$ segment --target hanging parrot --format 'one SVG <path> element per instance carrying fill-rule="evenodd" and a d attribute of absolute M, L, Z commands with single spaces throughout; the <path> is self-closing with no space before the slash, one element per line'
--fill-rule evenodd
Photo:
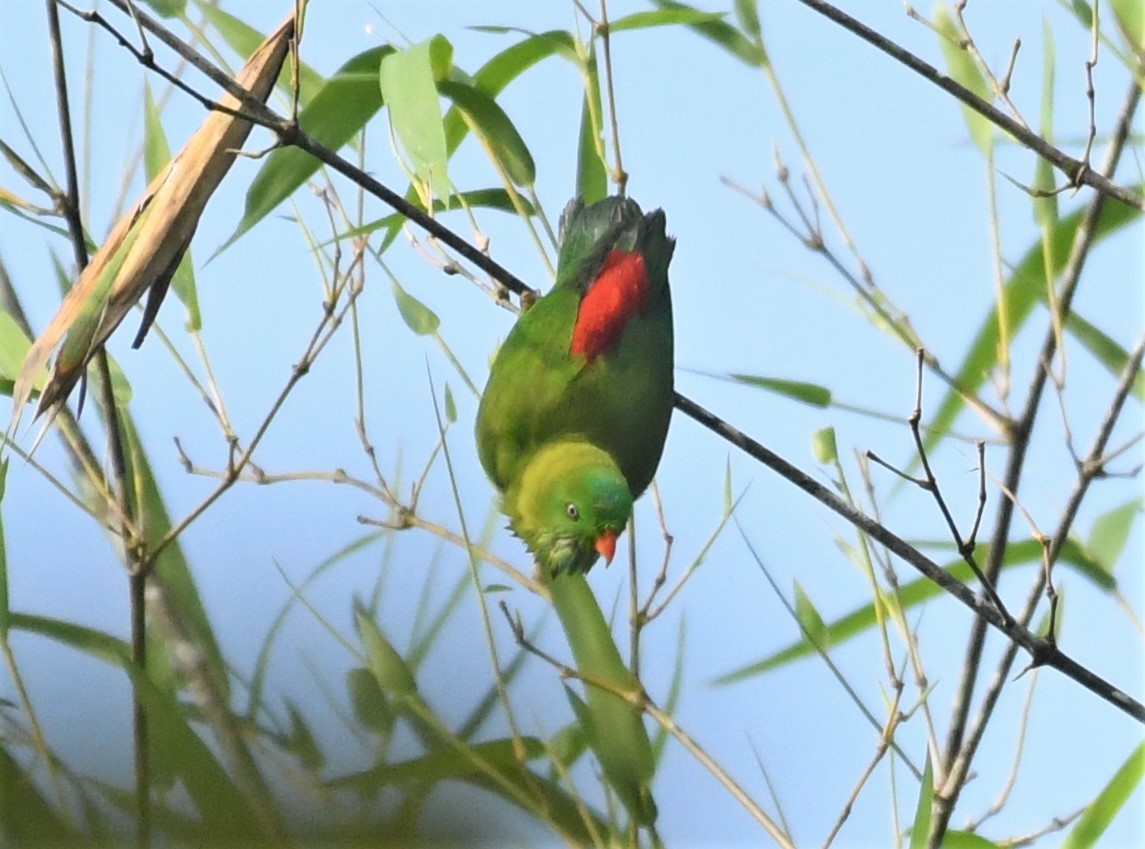
<path fill-rule="evenodd" d="M 673 333 L 668 271 L 675 241 L 666 235 L 663 210 L 644 214 L 637 203 L 624 197 L 610 197 L 588 206 L 578 198 L 568 204 L 560 220 L 558 268 L 554 288 L 521 316 L 496 355 L 477 415 L 476 434 L 481 464 L 502 495 L 502 507 L 511 527 L 549 575 L 585 573 L 602 555 L 609 563 L 636 501 L 654 477 L 662 453 L 673 405 Z"/>

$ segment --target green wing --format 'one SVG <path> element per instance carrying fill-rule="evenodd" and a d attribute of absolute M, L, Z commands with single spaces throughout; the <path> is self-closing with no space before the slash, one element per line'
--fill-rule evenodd
<path fill-rule="evenodd" d="M 548 440 L 563 436 L 580 436 L 612 455 L 627 479 L 633 498 L 639 497 L 654 476 L 665 441 L 673 403 L 673 337 L 671 304 L 667 272 L 675 243 L 666 236 L 664 213 L 659 210 L 645 216 L 634 201 L 613 196 L 589 207 L 574 199 L 562 215 L 557 281 L 552 290 L 518 320 L 494 362 L 478 414 L 477 437 L 481 463 L 494 483 L 504 492 L 530 453 Z M 616 349 L 586 365 L 584 358 L 570 354 L 570 343 L 581 299 L 613 248 L 643 253 L 650 279 L 649 302 L 644 313 L 631 318 Z"/>

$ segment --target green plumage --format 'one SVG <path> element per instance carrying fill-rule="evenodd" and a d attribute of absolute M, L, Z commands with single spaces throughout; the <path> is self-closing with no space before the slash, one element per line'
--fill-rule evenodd
<path fill-rule="evenodd" d="M 613 196 L 591 206 L 574 199 L 562 214 L 557 279 L 551 291 L 520 317 L 497 355 L 479 409 L 476 428 L 480 460 L 487 473 L 504 496 L 502 505 L 512 527 L 549 571 L 587 571 L 597 557 L 591 542 L 617 519 L 612 510 L 605 516 L 590 505 L 576 505 L 582 522 L 574 529 L 565 522 L 550 526 L 559 517 L 523 507 L 550 503 L 549 495 L 533 492 L 531 487 L 562 485 L 569 497 L 587 498 L 588 489 L 610 489 L 609 503 L 627 504 L 620 527 L 630 514 L 631 504 L 649 486 L 660 460 L 673 405 L 673 332 L 668 270 L 675 242 L 665 234 L 665 217 L 660 209 L 645 216 L 635 201 Z M 591 357 L 573 352 L 573 337 L 583 303 L 609 262 L 609 258 L 640 256 L 647 288 L 639 309 L 608 326 L 617 328 L 607 347 Z M 586 445 L 612 461 L 611 472 L 600 456 L 593 455 L 591 475 L 564 455 L 572 451 L 584 461 Z M 532 464 L 554 466 L 542 475 Z M 566 556 L 570 549 L 588 553 L 575 557 Z"/>

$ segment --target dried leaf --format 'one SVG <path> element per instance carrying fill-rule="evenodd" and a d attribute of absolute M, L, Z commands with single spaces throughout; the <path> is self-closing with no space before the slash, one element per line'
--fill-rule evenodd
<path fill-rule="evenodd" d="M 49 411 L 48 424 L 83 373 L 89 360 L 148 289 L 154 290 L 137 341 L 141 340 L 194 233 L 201 213 L 233 162 L 252 128 L 250 122 L 223 112 L 212 112 L 180 153 L 155 177 L 137 204 L 122 217 L 68 294 L 56 315 L 31 348 L 15 384 L 10 434 L 15 432 L 38 375 L 62 342 L 69 356 L 58 357 L 38 403 L 36 416 Z M 293 14 L 261 45 L 235 80 L 257 98 L 265 102 L 278 76 L 294 31 Z M 229 95 L 222 98 L 223 105 L 236 109 L 242 105 Z"/>

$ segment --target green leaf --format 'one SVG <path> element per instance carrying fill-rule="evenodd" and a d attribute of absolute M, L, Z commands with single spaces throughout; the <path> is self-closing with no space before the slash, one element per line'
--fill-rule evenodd
<path fill-rule="evenodd" d="M 579 66 L 575 40 L 567 31 L 552 31 L 532 35 L 500 52 L 489 60 L 473 75 L 472 85 L 494 99 L 509 83 L 538 62 L 554 54 L 563 56 Z M 443 122 L 449 154 L 455 152 L 468 132 L 468 127 L 462 118 L 458 109 L 454 106 L 446 115 Z"/>
<path fill-rule="evenodd" d="M 663 8 L 657 10 L 634 13 L 609 22 L 609 32 L 617 32 L 669 25 L 698 25 L 708 23 L 723 23 L 724 13 L 708 12 L 682 6 L 674 8 Z"/>
<path fill-rule="evenodd" d="M 1079 21 L 1085 28 L 1090 29 L 1093 23 L 1093 14 L 1092 9 L 1088 3 L 1083 0 L 1071 0 L 1071 7 L 1075 15 Z"/>
<path fill-rule="evenodd" d="M 519 772 L 520 762 L 517 752 L 522 751 L 529 761 L 545 754 L 545 744 L 537 738 L 526 737 L 518 740 L 502 739 L 469 745 L 466 754 L 448 748 L 436 750 L 422 757 L 393 764 L 385 764 L 365 772 L 339 778 L 330 782 L 331 787 L 338 788 L 350 786 L 373 791 L 384 786 L 416 782 L 434 785 L 453 779 L 471 779 L 485 774 L 477 765 L 480 761 L 497 772 Z"/>
<path fill-rule="evenodd" d="M 485 208 L 517 215 L 517 210 L 505 189 L 491 188 L 451 194 L 448 199 L 435 199 L 434 206 L 435 212 L 442 212 L 460 205 L 473 208 Z M 382 229 L 392 229 L 396 233 L 407 219 L 399 213 L 394 213 L 339 233 L 336 239 L 341 240 L 358 238 Z M 535 209 L 528 199 L 520 197 L 518 201 L 527 215 L 535 215 Z M 421 204 L 414 198 L 412 202 L 420 208 Z"/>
<path fill-rule="evenodd" d="M 406 325 L 417 335 L 431 335 L 437 332 L 440 322 L 439 317 L 424 304 L 404 290 L 396 280 L 392 282 L 392 290 L 401 316 Z"/>
<path fill-rule="evenodd" d="M 1115 18 L 1119 27 L 1129 46 L 1139 57 L 1145 57 L 1145 5 L 1139 0 L 1112 0 L 1112 6 Z"/>
<path fill-rule="evenodd" d="M 756 661 L 725 674 L 715 680 L 715 684 L 724 685 L 760 675 L 787 664 L 816 654 L 816 647 L 802 637 L 785 647 Z M 827 644 L 838 645 L 875 626 L 878 621 L 874 603 L 868 603 L 826 625 L 823 638 Z M 1063 545 L 1058 561 L 1076 570 L 1107 593 L 1117 587 L 1116 581 L 1098 564 L 1093 560 L 1076 540 L 1070 539 Z M 888 606 L 899 604 L 904 612 L 942 594 L 943 590 L 927 578 L 919 578 L 901 585 L 896 602 L 893 596 L 886 595 L 882 602 Z M 1044 549 L 1037 540 L 1027 539 L 1012 544 L 1008 547 L 1003 568 L 1010 569 L 1030 564 L 1040 564 Z M 946 571 L 963 582 L 971 582 L 974 577 L 970 567 L 959 558 L 943 566 Z M 927 545 L 916 542 L 916 547 Z"/>
<path fill-rule="evenodd" d="M 290 734 L 283 742 L 285 749 L 293 754 L 307 771 L 313 774 L 318 772 L 325 766 L 325 758 L 317 742 L 304 717 L 293 702 L 287 701 L 287 708 L 290 721 Z"/>
<path fill-rule="evenodd" d="M 417 686 L 412 673 L 402 657 L 383 634 L 374 621 L 359 610 L 356 614 L 357 625 L 367 657 L 367 667 L 383 690 L 399 698 L 416 696 Z"/>
<path fill-rule="evenodd" d="M 5 845 L 19 846 L 50 845 L 71 845 L 79 842 L 80 836 L 47 798 L 38 789 L 35 776 L 27 771 L 9 752 L 6 746 L 0 744 L 0 822 Z M 36 771 L 42 772 L 42 764 Z"/>
<path fill-rule="evenodd" d="M 595 57 L 590 57 L 585 76 L 586 90 L 583 101 L 577 153 L 577 194 L 588 204 L 596 203 L 607 195 L 608 187 L 607 166 L 603 158 L 603 139 L 600 132 L 601 100 Z"/>
<path fill-rule="evenodd" d="M 767 54 L 760 45 L 753 43 L 732 25 L 722 20 L 696 22 L 689 24 L 690 28 L 722 47 L 737 58 L 752 67 L 765 67 L 769 62 Z M 691 7 L 673 0 L 652 0 L 660 9 L 698 11 Z"/>
<path fill-rule="evenodd" d="M 969 51 L 961 47 L 962 35 L 946 7 L 940 4 L 935 9 L 934 23 L 946 61 L 949 74 L 957 82 L 987 102 L 993 101 L 993 93 Z M 961 107 L 971 138 L 984 155 L 989 155 L 993 146 L 994 128 L 989 119 L 962 103 Z"/>
<path fill-rule="evenodd" d="M 535 163 L 526 145 L 508 116 L 492 98 L 473 86 L 455 81 L 443 80 L 438 83 L 438 90 L 452 101 L 468 118 L 488 153 L 514 184 L 523 187 L 532 187 L 536 179 Z"/>
<path fill-rule="evenodd" d="M 943 838 L 942 849 L 999 849 L 999 844 L 976 833 L 958 830 L 948 830 Z"/>
<path fill-rule="evenodd" d="M 1115 572 L 1116 565 L 1124 550 L 1134 523 L 1145 507 L 1145 498 L 1137 497 L 1099 516 L 1094 522 L 1086 548 L 1093 559 L 1112 576 Z"/>
<path fill-rule="evenodd" d="M 1010 320 L 1007 336 L 1014 339 L 1036 303 L 1043 302 L 1046 296 L 1046 269 L 1042 242 L 1040 240 L 1031 246 L 1015 267 L 1005 285 L 1006 314 Z M 975 393 L 991 375 L 996 364 L 999 333 L 996 304 L 984 318 L 955 375 L 955 383 L 967 392 Z M 1053 229 L 1051 244 L 1052 278 L 1056 278 L 1064 267 L 1084 210 L 1079 210 L 1059 220 Z M 1093 240 L 1095 244 L 1138 219 L 1142 213 L 1122 203 L 1105 203 L 1094 228 Z M 927 450 L 932 449 L 951 426 L 965 403 L 958 392 L 949 390 L 931 422 L 932 429 L 924 441 Z"/>
<path fill-rule="evenodd" d="M 1097 845 L 1098 840 L 1141 782 L 1142 775 L 1145 771 L 1145 742 L 1135 749 L 1077 821 L 1062 845 L 1062 849 L 1083 849 Z"/>
<path fill-rule="evenodd" d="M 761 42 L 762 33 L 758 10 L 758 0 L 735 0 L 735 12 L 741 27 L 757 44 Z"/>
<path fill-rule="evenodd" d="M 199 0 L 198 7 L 203 16 L 219 33 L 231 48 L 239 55 L 250 57 L 265 39 L 265 35 L 236 17 L 221 9 L 216 3 Z M 299 100 L 301 105 L 307 105 L 326 83 L 325 78 L 304 62 L 298 62 L 299 84 Z M 288 74 L 283 74 L 279 82 L 279 88 L 290 86 L 290 78 Z"/>
<path fill-rule="evenodd" d="M 11 618 L 7 563 L 2 511 L 0 511 L 0 641 L 7 642 Z M 3 503 L 8 465 L 8 460 L 0 457 L 0 504 Z M 4 821 L 0 811 L 0 822 Z"/>
<path fill-rule="evenodd" d="M 145 0 L 146 4 L 160 16 L 164 18 L 170 18 L 185 15 L 186 0 Z"/>
<path fill-rule="evenodd" d="M 302 129 L 327 147 L 337 151 L 363 128 L 383 104 L 377 70 L 380 61 L 394 50 L 390 45 L 383 45 L 363 52 L 347 61 L 331 79 L 325 83 L 299 115 L 299 124 Z M 235 231 L 215 253 L 222 252 L 272 211 L 317 171 L 321 162 L 297 147 L 284 147 L 270 152 L 247 192 L 243 216 Z"/>
<path fill-rule="evenodd" d="M 1053 115 L 1055 75 L 1055 48 L 1052 28 L 1047 20 L 1043 18 L 1043 74 L 1040 119 L 1040 135 L 1047 140 L 1053 140 Z M 1033 210 L 1036 223 L 1043 227 L 1048 235 L 1052 234 L 1052 225 L 1057 221 L 1058 215 L 1057 195 L 1053 193 L 1055 177 L 1054 168 L 1046 158 L 1035 157 L 1034 189 L 1046 193 L 1045 197 L 1033 197 Z"/>
<path fill-rule="evenodd" d="M 831 390 L 823 386 L 806 382 L 781 379 L 755 375 L 733 373 L 728 375 L 730 379 L 744 384 L 766 389 L 776 394 L 783 395 L 815 407 L 824 408 L 830 407 L 833 400 Z"/>
<path fill-rule="evenodd" d="M 359 724 L 372 731 L 388 734 L 394 726 L 395 717 L 377 680 L 368 669 L 359 667 L 351 669 L 346 673 L 347 687 L 354 716 Z"/>
<path fill-rule="evenodd" d="M 32 344 L 21 328 L 6 310 L 0 307 L 0 377 L 14 382 Z M 36 385 L 41 387 L 47 374 L 46 369 Z"/>
<path fill-rule="evenodd" d="M 838 460 L 838 454 L 835 430 L 832 426 L 817 430 L 812 436 L 812 449 L 817 462 L 826 465 L 834 465 Z"/>
<path fill-rule="evenodd" d="M 830 644 L 830 635 L 825 623 L 807 594 L 798 581 L 796 581 L 794 587 L 796 617 L 804 638 L 821 650 L 826 649 Z"/>
<path fill-rule="evenodd" d="M 929 751 L 928 751 L 917 802 L 915 816 L 911 830 L 909 848 L 914 849 L 925 849 L 931 825 L 931 812 L 934 792 L 932 766 Z"/>
<path fill-rule="evenodd" d="M 412 167 L 419 180 L 428 185 L 434 197 L 447 197 L 450 191 L 447 169 L 447 152 L 438 92 L 435 82 L 434 65 L 429 40 L 382 57 L 378 82 L 382 96 L 388 106 L 393 129 L 410 159 Z M 439 35 L 434 40 L 445 40 Z"/>
<path fill-rule="evenodd" d="M 457 412 L 456 403 L 451 388 L 447 382 L 444 387 L 444 405 L 446 418 L 448 422 L 453 423 L 457 421 Z"/>
<path fill-rule="evenodd" d="M 635 821 L 643 825 L 655 821 L 657 813 L 650 787 L 655 768 L 650 741 L 642 719 L 642 712 L 617 693 L 586 683 L 586 702 L 570 697 L 574 710 L 581 704 L 578 715 L 606 778 Z M 582 575 L 567 575 L 550 580 L 549 587 L 552 601 L 580 672 L 589 680 L 603 683 L 622 692 L 633 692 L 640 684 L 622 661 L 609 627 L 590 587 Z"/>
<path fill-rule="evenodd" d="M 1076 312 L 1071 312 L 1066 320 L 1066 330 L 1084 346 L 1112 375 L 1119 376 L 1129 359 L 1129 353 L 1114 340 L 1102 331 L 1091 324 Z M 1139 371 L 1134 382 L 1132 393 L 1138 400 L 1145 401 L 1145 372 Z"/>

